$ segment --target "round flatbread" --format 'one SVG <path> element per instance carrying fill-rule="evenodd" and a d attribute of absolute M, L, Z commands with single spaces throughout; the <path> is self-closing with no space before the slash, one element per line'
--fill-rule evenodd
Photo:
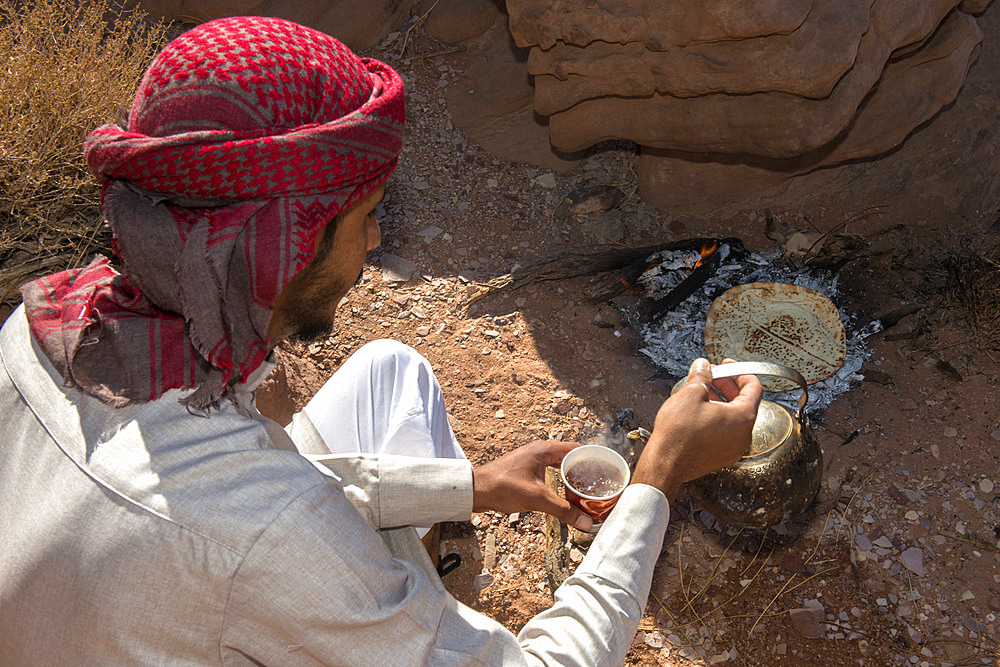
<path fill-rule="evenodd" d="M 727 357 L 742 361 L 766 361 L 790 367 L 802 374 L 809 384 L 828 378 L 842 366 L 845 356 L 846 340 L 844 327 L 837 309 L 829 299 L 817 291 L 795 285 L 770 282 L 756 282 L 733 287 L 714 300 L 708 312 L 704 334 L 707 357 L 715 365 Z M 769 391 L 784 391 L 796 387 L 794 383 L 779 378 L 761 377 L 764 388 Z"/>

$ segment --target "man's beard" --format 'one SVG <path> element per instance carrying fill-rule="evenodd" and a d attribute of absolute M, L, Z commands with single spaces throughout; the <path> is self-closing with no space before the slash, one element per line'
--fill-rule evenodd
<path fill-rule="evenodd" d="M 294 330 L 290 337 L 293 341 L 308 344 L 326 339 L 334 333 L 335 326 L 332 320 L 317 317 L 317 311 L 301 307 L 295 313 Z M 363 269 L 358 275 L 352 286 L 357 286 L 361 281 L 363 274 Z M 338 289 L 333 293 L 339 293 Z"/>
<path fill-rule="evenodd" d="M 295 342 L 307 344 L 327 339 L 336 330 L 332 322 L 315 320 L 311 320 L 297 322 L 295 332 L 289 337 Z"/>

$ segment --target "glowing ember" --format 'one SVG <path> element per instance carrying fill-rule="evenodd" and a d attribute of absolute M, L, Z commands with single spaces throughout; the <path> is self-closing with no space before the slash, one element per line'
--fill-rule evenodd
<path fill-rule="evenodd" d="M 703 245 L 700 251 L 700 257 L 691 270 L 692 272 L 700 266 L 703 260 L 712 255 L 718 249 L 718 244 L 714 242 Z"/>

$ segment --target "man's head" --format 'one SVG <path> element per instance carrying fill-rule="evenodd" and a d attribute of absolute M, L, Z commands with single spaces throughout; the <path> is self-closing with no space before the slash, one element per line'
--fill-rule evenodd
<path fill-rule="evenodd" d="M 360 270 L 357 210 L 363 224 L 401 151 L 404 117 L 403 84 L 396 72 L 382 62 L 358 57 L 332 37 L 282 19 L 238 17 L 210 21 L 179 36 L 154 59 L 140 84 L 125 128 L 108 124 L 90 133 L 84 148 L 89 167 L 105 183 L 103 209 L 115 235 L 115 248 L 125 267 L 120 277 L 104 262 L 61 276 L 58 287 L 51 277 L 24 292 L 34 332 L 69 382 L 114 403 L 150 399 L 173 387 L 199 387 L 189 404 L 199 407 L 214 404 L 226 389 L 244 380 L 266 359 L 274 338 L 329 322 L 334 305 Z M 330 246 L 325 259 L 313 262 L 315 252 Z"/>
<path fill-rule="evenodd" d="M 373 212 L 384 195 L 385 187 L 380 186 L 337 216 L 335 220 L 325 227 L 315 242 L 316 248 L 311 262 L 288 283 L 277 297 L 268 330 L 268 338 L 273 343 L 290 337 L 303 341 L 310 341 L 327 335 L 331 329 L 336 307 L 360 276 L 366 252 L 375 249 L 380 243 L 380 230 Z"/>

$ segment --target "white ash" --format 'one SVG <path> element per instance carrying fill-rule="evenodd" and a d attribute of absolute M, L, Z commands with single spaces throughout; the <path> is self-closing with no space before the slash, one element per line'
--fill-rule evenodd
<path fill-rule="evenodd" d="M 790 283 L 818 291 L 837 305 L 838 290 L 836 276 L 816 276 L 807 268 L 783 266 L 778 263 L 782 252 L 780 247 L 764 253 L 749 253 L 739 261 L 730 260 L 731 248 L 724 244 L 718 250 L 722 263 L 714 275 L 701 287 L 656 323 L 645 323 L 642 328 L 644 344 L 640 350 L 656 364 L 678 379 L 686 376 L 690 364 L 696 357 L 705 357 L 704 330 L 708 309 L 714 299 L 733 286 L 760 281 Z M 853 315 L 846 313 L 838 304 L 837 308 L 847 333 L 845 362 L 836 374 L 825 380 L 810 384 L 808 410 L 814 413 L 823 411 L 839 396 L 863 379 L 860 369 L 872 357 L 864 339 L 881 329 L 875 322 L 859 329 Z M 660 261 L 638 279 L 649 297 L 654 299 L 662 297 L 681 282 L 700 257 L 700 253 L 688 251 L 665 251 L 652 256 L 649 261 Z M 795 408 L 800 392 L 796 389 L 785 392 L 768 393 L 767 398 Z"/>

